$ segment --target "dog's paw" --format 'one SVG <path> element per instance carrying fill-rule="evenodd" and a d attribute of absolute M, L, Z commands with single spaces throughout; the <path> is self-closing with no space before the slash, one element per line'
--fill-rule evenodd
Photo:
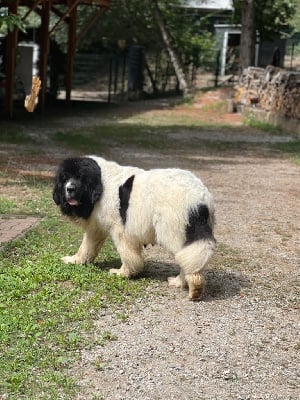
<path fill-rule="evenodd" d="M 200 273 L 193 273 L 195 274 L 190 274 L 186 276 L 188 282 L 189 290 L 189 300 L 194 301 L 198 301 L 202 300 L 203 297 L 205 292 L 206 282 L 205 277 Z"/>
<path fill-rule="evenodd" d="M 76 257 L 74 256 L 65 256 L 61 258 L 62 262 L 66 264 L 76 264 L 79 262 L 76 262 Z"/>
<path fill-rule="evenodd" d="M 131 276 L 131 275 L 127 269 L 122 266 L 120 269 L 111 269 L 110 268 L 109 273 L 112 274 L 124 277 L 125 278 L 130 278 Z"/>
<path fill-rule="evenodd" d="M 205 289 L 200 287 L 201 288 L 194 288 L 191 290 L 190 288 L 188 299 L 195 302 L 200 301 L 203 299 L 205 291 Z"/>
<path fill-rule="evenodd" d="M 119 269 L 110 269 L 109 272 L 110 274 L 115 275 L 123 276 L 123 274 L 121 270 L 121 268 Z"/>
<path fill-rule="evenodd" d="M 183 282 L 180 275 L 179 275 L 175 277 L 170 277 L 168 278 L 168 282 L 169 286 L 174 286 L 174 287 L 183 289 L 187 288 L 187 284 L 185 280 Z"/>
<path fill-rule="evenodd" d="M 170 277 L 168 278 L 168 282 L 169 286 L 173 286 L 177 288 L 181 288 L 181 280 L 179 275 L 175 277 Z"/>

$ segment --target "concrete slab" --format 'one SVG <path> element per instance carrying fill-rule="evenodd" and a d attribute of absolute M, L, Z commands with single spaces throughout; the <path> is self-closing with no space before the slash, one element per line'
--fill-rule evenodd
<path fill-rule="evenodd" d="M 40 219 L 36 217 L 11 217 L 9 218 L 0 218 L 0 245 L 7 242 L 18 238 L 21 236 L 37 223 Z"/>

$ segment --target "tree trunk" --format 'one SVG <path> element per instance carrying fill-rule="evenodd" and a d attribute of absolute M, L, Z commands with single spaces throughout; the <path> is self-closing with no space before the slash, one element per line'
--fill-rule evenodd
<path fill-rule="evenodd" d="M 253 66 L 255 61 L 255 51 L 256 37 L 255 14 L 255 0 L 243 0 L 242 4 L 241 25 L 242 23 L 241 32 L 240 55 L 240 73 L 242 73 L 244 69 L 250 66 Z"/>
<path fill-rule="evenodd" d="M 179 58 L 173 45 L 171 36 L 169 32 L 165 23 L 158 4 L 156 0 L 154 2 L 154 16 L 160 30 L 165 47 L 175 71 L 178 80 L 181 88 L 184 94 L 188 94 L 188 87 L 181 63 Z"/>

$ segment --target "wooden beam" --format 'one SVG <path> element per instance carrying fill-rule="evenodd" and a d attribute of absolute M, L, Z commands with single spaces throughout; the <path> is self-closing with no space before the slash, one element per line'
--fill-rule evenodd
<path fill-rule="evenodd" d="M 5 92 L 6 112 L 10 119 L 13 117 L 13 101 L 15 81 L 16 57 L 17 47 L 18 29 L 14 28 L 13 30 L 8 32 L 6 43 L 6 81 Z M 8 10 L 10 14 L 17 14 L 19 0 L 14 1 L 8 4 Z"/>
<path fill-rule="evenodd" d="M 93 14 L 89 20 L 86 23 L 82 29 L 79 33 L 76 38 L 76 43 L 85 35 L 92 26 L 103 14 L 106 10 L 106 8 L 101 8 L 96 12 L 98 13 Z"/>
<path fill-rule="evenodd" d="M 32 4 L 30 8 L 28 5 L 29 8 L 26 14 L 23 16 L 22 21 L 25 21 L 27 17 L 32 13 L 30 12 L 33 12 L 42 0 L 35 0 L 34 4 L 33 5 Z"/>
<path fill-rule="evenodd" d="M 57 17 L 62 18 L 64 14 L 63 12 L 56 7 L 52 5 L 51 10 Z"/>
<path fill-rule="evenodd" d="M 70 18 L 68 36 L 68 49 L 67 60 L 66 83 L 66 101 L 70 103 L 71 99 L 71 95 L 73 75 L 73 70 L 74 60 L 76 48 L 76 34 L 77 12 L 77 4 L 76 7 L 72 7 L 72 9 L 70 12 Z"/>
<path fill-rule="evenodd" d="M 70 16 L 73 10 L 76 9 L 77 9 L 78 4 L 82 1 L 80 0 L 75 0 L 73 3 L 69 4 L 67 10 L 61 17 L 53 27 L 50 31 L 50 36 L 56 28 L 69 16 Z"/>
<path fill-rule="evenodd" d="M 41 21 L 40 44 L 40 52 L 39 71 L 41 82 L 41 87 L 39 99 L 42 112 L 44 112 L 45 108 L 46 95 L 47 83 L 47 67 L 49 48 L 49 29 L 50 13 L 52 0 L 48 0 L 43 2 L 41 13 Z"/>

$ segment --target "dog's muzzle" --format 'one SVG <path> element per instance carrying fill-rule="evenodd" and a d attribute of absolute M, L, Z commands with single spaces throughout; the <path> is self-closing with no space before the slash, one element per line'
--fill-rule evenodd
<path fill-rule="evenodd" d="M 76 182 L 72 180 L 71 180 L 67 182 L 65 186 L 65 193 L 66 199 L 69 205 L 74 206 L 75 206 L 79 205 L 79 201 L 75 198 L 76 196 Z"/>

